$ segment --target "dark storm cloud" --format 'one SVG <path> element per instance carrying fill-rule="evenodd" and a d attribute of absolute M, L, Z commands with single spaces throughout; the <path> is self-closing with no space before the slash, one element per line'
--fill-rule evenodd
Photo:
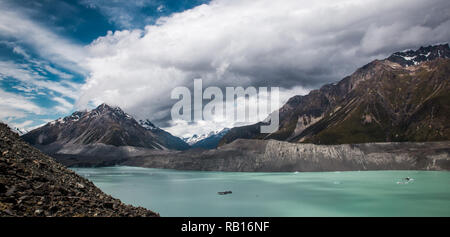
<path fill-rule="evenodd" d="M 398 0 L 386 2 L 377 0 L 359 1 L 342 0 L 303 1 L 295 0 L 284 1 L 260 0 L 217 0 L 187 11 L 160 18 L 155 25 L 149 25 L 144 30 L 116 31 L 98 39 L 89 46 L 90 54 L 85 66 L 92 72 L 83 90 L 79 105 L 86 104 L 90 101 L 104 101 L 121 106 L 140 116 L 162 122 L 167 120 L 170 108 L 174 101 L 169 99 L 171 90 L 178 86 L 192 87 L 193 78 L 203 78 L 203 86 L 256 86 L 277 86 L 286 89 L 283 93 L 299 94 L 303 88 L 316 88 L 326 83 L 337 81 L 372 60 L 384 58 L 395 51 L 448 41 L 450 37 L 450 2 L 446 0 Z"/>

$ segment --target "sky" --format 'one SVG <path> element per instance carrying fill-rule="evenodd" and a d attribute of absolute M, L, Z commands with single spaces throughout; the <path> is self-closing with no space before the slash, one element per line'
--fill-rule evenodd
<path fill-rule="evenodd" d="M 397 51 L 448 42 L 450 38 L 450 0 L 320 0 L 314 1 L 292 0 L 275 1 L 271 0 L 97 0 L 64 1 L 48 0 L 1 0 L 0 5 L 0 120 L 12 126 L 29 130 L 78 110 L 91 109 L 102 102 L 117 106 L 138 119 L 148 119 L 176 136 L 187 136 L 239 125 L 232 121 L 207 121 L 191 122 L 171 120 L 170 109 L 176 101 L 170 98 L 171 91 L 178 86 L 193 87 L 194 79 L 202 79 L 204 87 L 215 86 L 222 88 L 229 86 L 280 87 L 280 103 L 295 95 L 302 95 L 327 83 L 336 82 L 374 59 L 382 59 Z"/>

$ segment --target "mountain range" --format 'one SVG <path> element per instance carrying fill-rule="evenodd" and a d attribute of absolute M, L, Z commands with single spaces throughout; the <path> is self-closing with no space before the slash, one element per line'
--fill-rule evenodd
<path fill-rule="evenodd" d="M 253 139 L 273 139 L 283 141 L 320 144 L 339 144 L 380 142 L 431 141 L 450 140 L 450 89 L 449 85 L 450 65 L 450 49 L 448 44 L 423 47 L 417 50 L 409 50 L 395 53 L 383 60 L 376 60 L 360 68 L 351 75 L 346 77 L 337 83 L 328 84 L 303 96 L 295 96 L 289 99 L 287 103 L 279 109 L 280 119 L 279 131 L 269 134 L 261 134 L 259 130 L 262 122 L 246 126 L 232 128 L 221 140 L 218 146 L 230 143 L 238 138 Z"/>
<path fill-rule="evenodd" d="M 217 148 L 218 145 L 223 136 L 227 134 L 230 129 L 228 128 L 224 128 L 224 129 L 216 131 L 214 131 L 200 135 L 194 134 L 193 136 L 189 137 L 182 138 L 183 140 L 191 146 L 191 148 L 197 148 L 212 149 Z"/>
<path fill-rule="evenodd" d="M 67 117 L 58 119 L 25 134 L 22 138 L 39 149 L 67 164 L 74 164 L 79 166 L 125 164 L 138 164 L 145 167 L 154 163 L 161 167 L 172 167 L 161 157 L 174 156 L 181 163 L 175 168 L 193 169 L 198 160 L 190 162 L 188 160 L 203 157 L 210 159 L 220 155 L 220 166 L 224 167 L 230 161 L 225 157 L 249 157 L 251 153 L 243 151 L 257 149 L 259 153 L 268 155 L 265 143 L 258 143 L 257 140 L 275 140 L 293 143 L 309 143 L 323 145 L 392 142 L 417 142 L 450 141 L 450 87 L 449 83 L 450 67 L 450 49 L 448 43 L 395 53 L 385 59 L 372 61 L 336 83 L 328 84 L 303 96 L 293 96 L 279 109 L 280 121 L 279 131 L 269 134 L 261 134 L 259 129 L 263 122 L 181 139 L 157 127 L 149 120 L 136 120 L 119 108 L 103 104 L 90 111 L 78 111 Z M 303 147 L 286 145 L 290 154 L 297 154 Z M 436 154 L 448 143 L 436 144 Z M 381 146 L 373 146 L 375 150 L 367 149 L 378 154 Z M 268 163 L 273 162 L 275 156 L 271 153 Z M 212 160 L 207 169 L 215 169 Z M 313 147 L 314 150 L 323 150 L 325 155 L 327 149 Z M 410 146 L 424 148 L 421 144 L 417 143 Z M 447 167 L 447 161 L 443 161 L 441 168 Z M 277 155 L 282 156 L 285 151 L 278 151 Z M 202 148 L 184 152 L 190 148 Z M 412 157 L 406 150 L 404 154 Z M 242 165 L 249 162 L 242 160 Z M 393 144 L 394 149 L 400 146 Z M 290 159 L 297 159 L 293 155 Z M 148 157 L 142 161 L 138 159 Z M 432 163 L 427 163 L 426 168 Z"/>

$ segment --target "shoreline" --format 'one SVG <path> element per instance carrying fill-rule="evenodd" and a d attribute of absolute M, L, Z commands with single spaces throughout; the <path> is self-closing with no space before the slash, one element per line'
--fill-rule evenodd
<path fill-rule="evenodd" d="M 390 170 L 450 170 L 450 141 L 417 143 L 413 142 L 403 143 L 371 143 L 336 145 L 321 145 L 293 143 L 270 140 L 249 140 L 241 139 L 213 150 L 206 150 L 196 149 L 184 151 L 149 151 L 144 155 L 124 157 L 92 156 L 80 154 L 49 154 L 59 162 L 69 167 L 105 167 L 118 165 L 151 168 L 160 168 L 180 170 L 241 172 L 297 172 L 343 171 Z"/>
<path fill-rule="evenodd" d="M 151 169 L 168 171 L 179 172 L 188 172 L 211 173 L 225 173 L 230 174 L 234 173 L 239 174 L 247 173 L 252 174 L 289 174 L 312 173 L 339 173 L 360 172 L 450 172 L 450 170 L 406 170 L 408 169 L 400 170 L 357 170 L 349 171 L 351 170 L 343 171 L 306 171 L 302 172 L 294 171 L 295 172 L 279 171 L 268 172 L 260 171 L 223 171 L 201 170 L 185 170 L 181 169 L 161 168 L 142 167 L 138 166 L 120 165 L 116 165 L 112 166 L 88 167 L 67 167 L 71 170 L 84 169 L 91 169 L 114 168 L 126 168 L 147 169 Z"/>

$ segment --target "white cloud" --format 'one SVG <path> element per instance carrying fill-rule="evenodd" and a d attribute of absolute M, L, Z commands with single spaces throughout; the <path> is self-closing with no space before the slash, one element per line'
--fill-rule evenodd
<path fill-rule="evenodd" d="M 18 46 L 14 46 L 13 48 L 13 52 L 17 54 L 21 55 L 25 58 L 27 59 L 31 58 L 22 47 Z"/>
<path fill-rule="evenodd" d="M 60 104 L 56 106 L 55 105 L 54 109 L 62 113 L 68 113 L 72 108 L 73 110 L 73 104 L 68 101 L 65 99 L 61 97 L 55 97 L 52 99 Z"/>
<path fill-rule="evenodd" d="M 175 135 L 182 137 L 189 137 L 195 134 L 203 134 L 208 133 L 212 131 L 218 131 L 224 128 L 230 128 L 238 126 L 242 126 L 250 124 L 256 123 L 263 120 L 267 117 L 267 114 L 260 114 L 256 113 L 254 114 L 248 114 L 247 121 L 228 121 L 221 118 L 216 115 L 212 119 L 208 120 L 203 120 L 190 123 L 182 120 L 170 121 L 170 126 L 164 127 L 163 129 Z M 295 87 L 289 90 L 283 89 L 279 92 L 279 107 L 274 109 L 277 109 L 287 102 L 289 98 L 295 95 L 305 95 L 309 91 L 301 87 Z M 248 111 L 257 111 L 259 106 L 257 102 L 258 98 L 252 97 L 248 99 Z M 270 103 L 268 98 L 264 97 L 260 97 L 260 100 L 262 100 L 266 103 Z M 229 105 L 223 103 L 224 109 Z M 269 111 L 272 112 L 273 110 Z"/>
<path fill-rule="evenodd" d="M 25 121 L 21 123 L 14 123 L 12 124 L 13 126 L 14 127 L 22 129 L 25 129 L 30 126 L 33 122 L 34 121 L 28 120 Z"/>
<path fill-rule="evenodd" d="M 0 36 L 11 37 L 30 46 L 38 52 L 41 57 L 45 58 L 58 65 L 79 73 L 85 73 L 85 70 L 78 64 L 83 61 L 85 54 L 83 47 L 55 34 L 50 30 L 30 19 L 21 12 L 11 8 L 5 3 L 0 2 Z M 15 52 L 25 56 L 24 52 L 22 48 L 14 48 Z"/>
<path fill-rule="evenodd" d="M 53 30 L 27 17 L 27 12 L 13 7 L 6 2 L 0 2 L 0 43 L 10 48 L 11 52 L 21 57 L 16 61 L 12 61 L 18 57 L 0 61 L 0 81 L 7 79 L 10 87 L 4 90 L 0 89 L 0 119 L 21 128 L 30 127 L 29 121 L 34 120 L 43 115 L 53 116 L 57 113 L 67 113 L 73 106 L 64 98 L 77 99 L 80 85 L 72 81 L 75 77 L 66 72 L 74 72 L 81 76 L 87 72 L 80 64 L 86 55 L 84 47 L 54 33 Z M 47 100 L 57 97 L 53 100 L 59 103 L 51 109 L 41 105 L 45 100 L 42 96 L 48 96 Z M 13 93 L 8 89 L 16 89 L 19 93 Z"/>
<path fill-rule="evenodd" d="M 35 121 L 31 120 L 25 120 L 24 122 L 18 123 L 10 123 L 10 127 L 14 128 L 18 128 L 21 130 L 26 132 L 31 131 L 39 127 L 41 127 L 47 124 L 49 122 L 54 120 L 48 119 L 42 119 L 40 120 Z M 40 123 L 36 125 L 32 125 L 36 123 L 34 122 L 40 122 Z M 43 122 L 45 123 L 42 123 Z"/>
<path fill-rule="evenodd" d="M 126 28 L 130 28 L 135 27 L 135 24 L 145 24 L 145 21 L 148 21 L 148 15 L 142 12 L 142 8 L 156 7 L 157 1 L 153 0 L 133 0 L 121 1 L 99 0 L 81 0 L 80 3 L 90 8 L 98 9 L 100 12 L 108 18 L 110 22 L 115 24 L 120 27 Z M 160 10 L 158 6 L 158 12 Z"/>
<path fill-rule="evenodd" d="M 18 118 L 22 118 L 31 113 L 36 114 L 42 114 L 44 111 L 39 106 L 32 102 L 27 98 L 16 94 L 7 92 L 1 89 L 0 90 L 0 119 L 5 121 Z"/>
<path fill-rule="evenodd" d="M 2 40 L 1 42 L 0 40 L 0 44 L 3 44 L 11 48 L 14 53 L 18 55 L 20 55 L 26 59 L 30 59 L 31 58 L 29 54 L 20 46 L 13 42 L 9 42 L 9 41 Z"/>
<path fill-rule="evenodd" d="M 46 65 L 44 66 L 45 70 L 46 70 L 51 73 L 58 76 L 60 78 L 65 79 L 69 79 L 73 78 L 73 76 L 69 74 L 62 72 L 48 65 Z"/>
<path fill-rule="evenodd" d="M 33 81 L 37 79 L 42 79 L 43 77 L 38 74 L 38 73 L 34 71 L 29 69 L 26 65 L 23 65 L 17 64 L 11 61 L 0 61 L 0 78 L 12 77 L 24 82 L 29 81 Z"/>
<path fill-rule="evenodd" d="M 21 85 L 17 89 L 28 92 L 33 91 L 38 91 L 43 89 L 57 92 L 63 95 L 74 99 L 78 99 L 78 90 L 81 85 L 67 81 L 62 81 L 60 82 L 49 80 L 42 76 L 34 70 L 27 65 L 18 64 L 10 61 L 0 61 L 0 78 L 11 77 L 16 79 L 20 81 Z"/>
<path fill-rule="evenodd" d="M 90 72 L 78 103 L 78 107 L 86 107 L 90 102 L 99 101 L 118 105 L 138 117 L 162 121 L 168 118 L 170 107 L 175 101 L 170 101 L 170 91 L 177 86 L 192 86 L 193 78 L 202 78 L 205 86 L 270 86 L 277 85 L 288 89 L 300 85 L 303 89 L 291 92 L 296 95 L 308 88 L 315 88 L 324 83 L 338 80 L 354 71 L 358 67 L 376 58 L 384 57 L 396 50 L 417 47 L 422 45 L 448 41 L 450 37 L 449 13 L 450 2 L 442 0 L 396 0 L 392 1 L 370 0 L 365 1 L 345 0 L 340 1 L 330 0 L 313 1 L 287 0 L 282 2 L 270 0 L 214 0 L 209 4 L 159 19 L 156 25 L 147 26 L 144 30 L 128 30 L 112 32 L 96 40 L 88 47 L 89 57 L 84 65 Z"/>

